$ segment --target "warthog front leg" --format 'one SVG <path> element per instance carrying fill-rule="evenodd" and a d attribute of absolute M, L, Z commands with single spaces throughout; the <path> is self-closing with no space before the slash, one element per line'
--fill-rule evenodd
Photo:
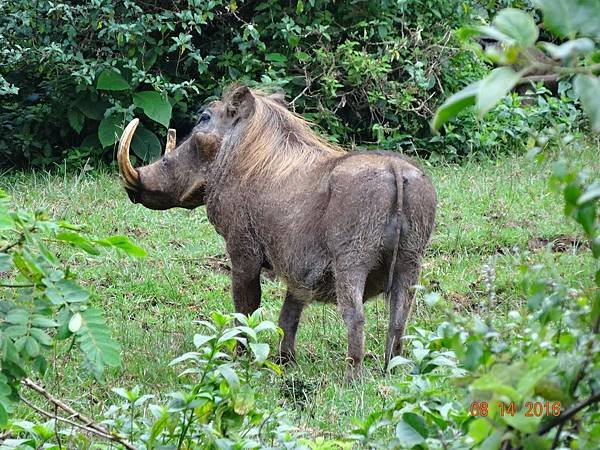
<path fill-rule="evenodd" d="M 261 268 L 261 264 L 257 262 L 234 258 L 232 254 L 232 269 L 231 273 L 232 279 L 232 295 L 236 312 L 246 315 L 253 313 L 260 306 L 261 300 L 260 272 Z"/>
<path fill-rule="evenodd" d="M 338 308 L 347 327 L 348 346 L 347 361 L 348 362 L 346 376 L 349 381 L 354 380 L 362 376 L 364 353 L 364 328 L 365 320 L 363 304 L 363 298 L 366 275 L 358 271 L 342 271 L 336 270 L 336 295 Z"/>
<path fill-rule="evenodd" d="M 295 339 L 298 326 L 304 306 L 303 301 L 299 299 L 288 289 L 279 317 L 278 325 L 283 330 L 284 334 L 283 338 L 280 344 L 279 353 L 281 363 L 295 362 Z"/>

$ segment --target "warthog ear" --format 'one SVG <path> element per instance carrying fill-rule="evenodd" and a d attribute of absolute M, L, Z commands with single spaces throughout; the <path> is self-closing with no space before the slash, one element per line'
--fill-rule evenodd
<path fill-rule="evenodd" d="M 287 107 L 288 105 L 285 99 L 285 93 L 283 90 L 279 90 L 275 92 L 268 95 L 268 98 L 279 103 L 284 106 Z"/>
<path fill-rule="evenodd" d="M 193 136 L 193 142 L 196 147 L 198 154 L 203 155 L 207 159 L 211 161 L 213 160 L 221 144 L 221 140 L 216 136 L 212 134 L 204 133 L 195 133 Z"/>
<path fill-rule="evenodd" d="M 247 86 L 242 86 L 237 88 L 231 93 L 228 107 L 228 111 L 241 117 L 246 118 L 254 111 L 255 104 L 255 100 L 254 96 L 251 91 Z"/>

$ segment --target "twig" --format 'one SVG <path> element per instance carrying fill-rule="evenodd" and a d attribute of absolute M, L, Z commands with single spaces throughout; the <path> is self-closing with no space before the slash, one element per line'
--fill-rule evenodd
<path fill-rule="evenodd" d="M 551 449 L 555 449 L 558 445 L 560 440 L 560 435 L 564 426 L 565 422 L 562 422 L 558 427 L 553 440 L 552 444 Z"/>
<path fill-rule="evenodd" d="M 91 419 L 75 410 L 61 401 L 54 397 L 41 386 L 37 384 L 27 377 L 21 381 L 21 384 L 35 391 L 43 396 L 52 404 L 68 413 L 70 417 L 79 420 L 82 424 L 64 418 L 41 409 L 34 405 L 25 398 L 21 396 L 21 400 L 39 413 L 54 419 L 59 420 L 87 431 L 122 445 L 130 450 L 136 450 L 136 447 L 128 441 L 122 436 L 112 433 L 102 426 L 96 423 Z"/>
<path fill-rule="evenodd" d="M 575 405 L 569 409 L 559 416 L 543 425 L 538 431 L 538 434 L 541 435 L 545 434 L 553 428 L 562 424 L 566 422 L 572 418 L 576 414 L 583 409 L 599 401 L 600 401 L 600 391 L 585 400 Z"/>
<path fill-rule="evenodd" d="M 108 440 L 119 443 L 131 449 L 136 449 L 132 445 L 127 443 L 123 442 L 120 436 L 104 433 L 94 428 L 84 425 L 78 423 L 63 417 L 55 415 L 49 412 L 42 409 L 34 404 L 26 398 L 21 395 L 19 395 L 21 401 L 34 410 L 40 414 L 51 419 L 57 420 L 101 437 Z"/>
<path fill-rule="evenodd" d="M 531 82 L 554 82 L 558 81 L 559 75 L 553 74 L 550 74 L 546 75 L 534 75 L 530 76 L 522 77 L 517 84 L 520 85 L 525 84 Z"/>
<path fill-rule="evenodd" d="M 299 99 L 309 90 L 310 86 L 311 85 L 307 85 L 290 103 L 291 106 L 294 111 L 295 111 L 295 102 Z"/>
<path fill-rule="evenodd" d="M 543 69 L 548 71 L 552 71 L 559 74 L 563 74 L 572 75 L 578 73 L 593 75 L 595 72 L 600 70 L 600 63 L 594 64 L 588 66 L 572 67 L 564 67 L 557 64 L 553 64 L 545 63 L 537 61 L 533 61 L 532 69 Z"/>

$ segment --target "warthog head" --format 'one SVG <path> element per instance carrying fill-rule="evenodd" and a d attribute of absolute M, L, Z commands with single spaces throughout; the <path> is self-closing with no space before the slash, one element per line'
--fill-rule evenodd
<path fill-rule="evenodd" d="M 225 94 L 222 100 L 212 102 L 202 112 L 192 132 L 180 145 L 176 146 L 175 130 L 169 129 L 164 156 L 150 165 L 134 168 L 129 159 L 129 147 L 139 120 L 135 119 L 127 125 L 122 135 L 117 156 L 120 173 L 126 190 L 132 202 L 141 204 L 150 209 L 162 210 L 177 207 L 192 209 L 205 203 L 205 192 L 212 163 L 219 149 L 224 136 L 245 119 L 252 113 L 253 93 L 246 87 L 240 87 Z M 278 93 L 267 96 L 276 101 L 283 101 L 282 94 Z"/>
<path fill-rule="evenodd" d="M 141 204 L 150 209 L 162 210 L 177 207 L 191 209 L 205 204 L 205 191 L 212 164 L 225 135 L 230 132 L 253 112 L 253 94 L 246 86 L 232 90 L 224 95 L 222 100 L 212 102 L 203 110 L 191 134 L 177 147 L 175 130 L 169 129 L 164 155 L 158 160 L 147 166 L 133 168 L 129 159 L 129 147 L 139 120 L 135 119 L 127 125 L 122 135 L 117 156 L 119 168 L 125 188 L 132 202 Z M 283 94 L 278 93 L 267 96 L 272 100 L 283 102 Z"/>
<path fill-rule="evenodd" d="M 192 133 L 183 143 L 175 148 L 175 130 L 169 130 L 165 152 L 160 159 L 149 165 L 137 168 L 133 168 L 129 159 L 129 147 L 139 120 L 135 119 L 128 124 L 122 135 L 117 156 L 119 168 L 125 188 L 131 201 L 135 203 L 140 203 L 148 208 L 160 210 L 176 207 L 181 207 L 191 209 L 203 204 L 209 167 L 220 145 L 218 135 L 196 132 Z"/>

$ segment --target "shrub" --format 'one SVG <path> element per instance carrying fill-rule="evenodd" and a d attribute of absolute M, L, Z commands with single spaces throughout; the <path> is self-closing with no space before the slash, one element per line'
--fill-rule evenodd
<path fill-rule="evenodd" d="M 333 2 L 326 0 L 287 2 L 272 0 L 260 2 L 221 0 L 188 2 L 176 8 L 172 2 L 136 2 L 132 0 L 81 2 L 66 0 L 62 2 L 6 0 L 0 3 L 0 139 L 1 165 L 44 165 L 63 160 L 112 159 L 112 149 L 123 125 L 135 115 L 143 115 L 143 124 L 133 142 L 133 152 L 143 160 L 155 158 L 163 147 L 161 141 L 169 124 L 184 133 L 190 128 L 197 108 L 209 97 L 220 94 L 222 87 L 233 81 L 284 87 L 293 108 L 318 123 L 331 138 L 342 143 L 445 154 L 446 143 L 430 139 L 428 120 L 446 91 L 457 90 L 467 81 L 482 77 L 488 69 L 469 48 L 460 46 L 451 30 L 462 24 L 490 14 L 501 6 L 528 4 L 522 1 L 491 1 L 483 8 L 473 1 L 400 0 L 375 2 L 363 0 Z M 470 143 L 474 151 L 487 151 L 486 144 Z M 474 127 L 460 134 L 465 140 Z"/>
<path fill-rule="evenodd" d="M 120 347 L 110 336 L 101 311 L 89 305 L 89 292 L 74 281 L 75 275 L 68 267 L 64 267 L 50 244 L 72 245 L 91 255 L 98 255 L 101 247 L 115 248 L 135 257 L 142 257 L 146 253 L 123 236 L 112 236 L 101 240 L 84 234 L 82 227 L 61 221 L 54 221 L 41 211 L 34 214 L 10 210 L 7 196 L 0 189 L 0 426 L 5 425 L 8 419 L 7 412 L 12 410 L 14 401 L 18 399 L 20 382 L 32 372 L 44 374 L 47 368 L 46 353 L 59 341 L 71 340 L 71 347 L 76 346 L 84 355 L 83 366 L 100 379 L 106 366 L 120 366 Z"/>

